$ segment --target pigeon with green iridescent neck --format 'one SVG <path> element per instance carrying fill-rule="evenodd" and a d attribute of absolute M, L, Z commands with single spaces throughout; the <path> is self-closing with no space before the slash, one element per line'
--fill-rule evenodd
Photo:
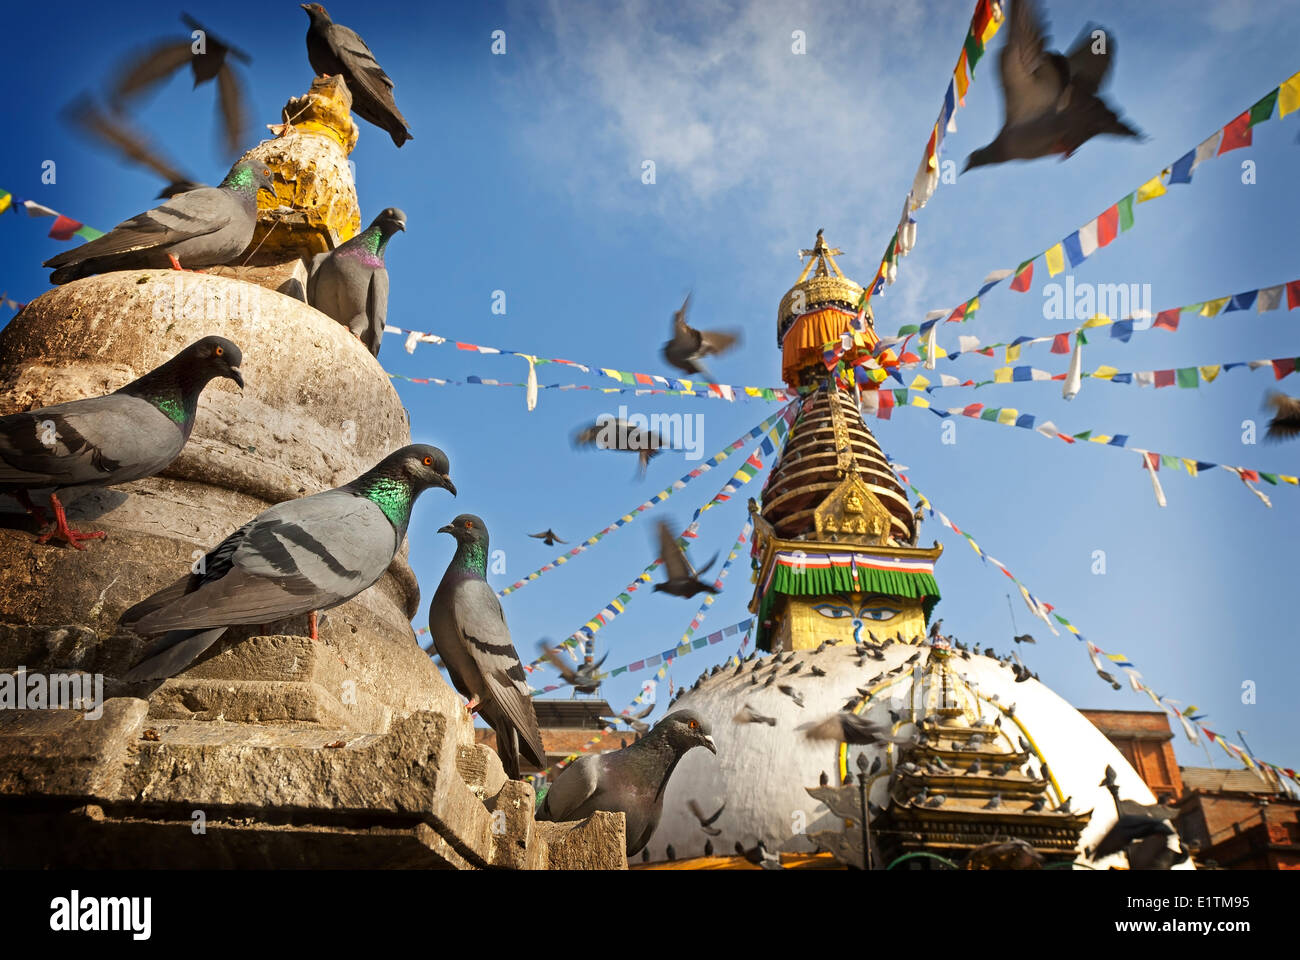
<path fill-rule="evenodd" d="M 456 539 L 456 551 L 430 604 L 429 626 L 435 648 L 457 690 L 468 699 L 467 710 L 477 711 L 496 734 L 497 751 L 508 777 L 520 779 L 520 753 L 539 769 L 546 768 L 544 747 L 524 671 L 497 595 L 486 579 L 489 537 L 484 521 L 475 515 L 463 514 L 438 530 Z"/>
<path fill-rule="evenodd" d="M 413 443 L 394 452 L 360 477 L 341 487 L 273 506 L 234 532 L 195 564 L 192 572 L 124 612 L 120 624 L 142 636 L 163 635 L 146 647 L 143 660 L 123 677 L 131 681 L 169 678 L 191 664 L 231 626 L 269 623 L 316 612 L 341 605 L 376 583 L 388 568 L 403 541 L 415 501 L 427 488 L 440 487 L 455 495 L 447 456 L 436 447 Z"/>
<path fill-rule="evenodd" d="M 30 501 L 31 490 L 47 490 L 56 525 L 40 537 L 41 543 L 55 536 L 82 550 L 81 540 L 104 538 L 104 532 L 71 530 L 57 491 L 78 487 L 117 484 L 155 475 L 171 464 L 183 449 L 193 429 L 199 395 L 213 378 L 229 378 L 243 389 L 240 349 L 228 339 L 212 336 L 190 345 L 170 360 L 113 393 L 0 417 L 0 492 L 12 494 L 43 524 L 42 512 Z"/>
<path fill-rule="evenodd" d="M 392 207 L 384 209 L 367 229 L 332 251 L 316 254 L 311 263 L 306 289 L 308 304 L 345 326 L 377 357 L 384 331 L 389 290 L 389 279 L 384 260 L 386 246 L 395 232 L 406 230 L 406 216 L 400 209 Z"/>
<path fill-rule="evenodd" d="M 43 265 L 52 268 L 51 283 L 60 284 L 99 273 L 132 269 L 182 269 L 182 262 L 191 269 L 229 263 L 249 246 L 257 220 L 257 196 L 260 189 L 273 192 L 271 172 L 262 162 L 242 161 L 236 164 L 219 187 L 203 187 L 174 195 L 163 204 L 123 222 L 108 233 L 45 261 Z"/>

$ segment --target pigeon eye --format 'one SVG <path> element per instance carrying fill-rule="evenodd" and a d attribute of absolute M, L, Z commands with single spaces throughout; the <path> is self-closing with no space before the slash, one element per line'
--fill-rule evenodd
<path fill-rule="evenodd" d="M 464 525 L 466 529 L 472 529 L 473 527 L 473 522 L 471 521 L 467 521 Z"/>
<path fill-rule="evenodd" d="M 693 720 L 689 722 L 689 727 L 693 730 L 697 728 L 697 723 Z"/>
<path fill-rule="evenodd" d="M 423 460 L 424 465 L 431 466 L 433 461 L 431 457 L 426 456 Z"/>
<path fill-rule="evenodd" d="M 215 348 L 215 356 L 221 356 L 224 354 L 224 350 L 220 345 Z"/>

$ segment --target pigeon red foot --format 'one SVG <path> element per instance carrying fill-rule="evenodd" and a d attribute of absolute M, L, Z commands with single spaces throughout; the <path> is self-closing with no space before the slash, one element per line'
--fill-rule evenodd
<path fill-rule="evenodd" d="M 54 528 L 47 531 L 37 538 L 37 542 L 44 544 L 56 535 L 78 550 L 86 549 L 81 541 L 89 540 L 104 539 L 107 535 L 105 531 L 76 531 L 70 528 L 64 509 L 56 494 L 51 493 L 50 498 L 50 503 L 55 515 Z"/>
<path fill-rule="evenodd" d="M 168 258 L 172 269 L 176 271 L 185 272 L 204 273 L 205 271 L 198 269 L 194 269 L 184 268 L 180 263 L 179 259 L 173 254 L 168 253 Z"/>

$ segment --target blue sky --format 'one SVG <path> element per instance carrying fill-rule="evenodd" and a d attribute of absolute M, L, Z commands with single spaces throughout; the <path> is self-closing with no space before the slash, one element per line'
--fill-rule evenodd
<path fill-rule="evenodd" d="M 468 341 L 633 370 L 666 373 L 658 356 L 672 311 L 690 289 L 698 325 L 743 328 L 744 347 L 713 364 L 718 378 L 736 384 L 777 384 L 776 305 L 800 269 L 794 254 L 823 226 L 849 276 L 868 281 L 896 221 L 967 26 L 971 3 L 327 4 L 335 18 L 361 32 L 390 74 L 416 139 L 401 150 L 364 122 L 354 158 L 364 220 L 391 204 L 406 209 L 410 226 L 389 248 L 391 323 Z M 941 444 L 939 419 L 910 409 L 869 426 L 937 506 L 1105 650 L 1128 654 L 1156 690 L 1202 708 L 1212 729 L 1234 738 L 1240 728 L 1261 757 L 1295 767 L 1297 648 L 1288 610 L 1300 489 L 1270 487 L 1270 511 L 1227 473 L 1161 475 L 1170 505 L 1159 510 L 1137 456 L 962 419 L 954 445 Z M 1111 29 L 1118 57 L 1107 94 L 1148 137 L 1143 143 L 1096 139 L 1071 158 L 982 169 L 941 187 L 919 217 L 918 243 L 875 312 L 882 333 L 970 297 L 986 273 L 1039 253 L 1142 183 L 1300 68 L 1294 45 L 1300 11 L 1284 0 L 1250 3 L 1046 4 L 1056 47 L 1068 46 L 1089 17 Z M 445 448 L 461 497 L 427 497 L 411 524 L 412 559 L 427 603 L 452 551 L 437 529 L 459 510 L 481 514 L 506 558 L 505 586 L 558 553 L 525 535 L 548 525 L 573 542 L 593 533 L 693 467 L 678 454 L 660 456 L 641 483 L 628 456 L 571 450 L 574 427 L 626 402 L 633 411 L 703 414 L 707 456 L 773 411 L 769 404 L 546 392 L 530 415 L 517 389 L 398 385 L 418 439 Z M 1254 145 L 1198 168 L 1194 182 L 1137 209 L 1137 226 L 1077 269 L 1078 282 L 1150 284 L 1155 310 L 1296 279 L 1298 116 L 1257 127 Z M 69 17 L 58 5 L 20 5 L 9 12 L 3 88 L 10 92 L 0 186 L 103 229 L 149 206 L 158 183 L 83 145 L 56 118 L 60 106 L 107 74 L 128 51 L 181 26 L 155 5 L 106 2 Z M 1241 421 L 1257 419 L 1272 375 L 1235 370 L 1197 391 L 1086 383 L 1070 404 L 1054 383 L 939 391 L 937 403 L 1012 406 L 1076 431 L 1128 433 L 1134 446 L 1279 472 L 1300 474 L 1300 446 L 1243 445 Z M 538 637 L 564 638 L 582 624 L 652 560 L 652 517 L 664 512 L 680 523 L 733 472 L 720 468 L 588 552 L 503 601 L 517 646 L 531 660 Z M 1298 354 L 1297 312 L 1184 319 L 1179 333 L 1138 333 L 1127 346 L 1095 337 L 1084 362 L 1140 370 Z M 246 76 L 257 124 L 278 120 L 280 105 L 311 82 L 303 41 L 308 19 L 296 4 L 193 3 L 188 11 L 253 54 Z M 959 638 L 1005 651 L 1012 633 L 1004 578 L 934 520 L 921 533 L 948 546 L 938 568 L 945 627 Z M 214 90 L 177 78 L 139 109 L 139 122 L 197 177 L 215 182 L 229 166 L 214 135 Z M 1150 709 L 1146 697 L 1102 684 L 1076 640 L 1051 637 L 1017 599 L 1015 623 L 1041 641 L 1020 654 L 1056 690 L 1080 707 Z M 643 591 L 598 640 L 612 667 L 674 645 L 697 604 Z M 990 341 L 1057 332 L 1069 325 L 1043 318 L 1043 262 L 1030 294 L 993 291 L 972 323 L 940 331 L 943 346 L 963 332 Z M 10 216 L 0 221 L 0 286 L 22 301 L 47 289 L 40 262 L 67 246 L 44 236 L 49 223 Z M 425 346 L 408 356 L 391 336 L 379 358 L 387 370 L 410 376 L 524 378 L 523 361 Z M 992 138 L 1000 121 L 993 56 L 983 61 L 944 155 L 957 161 Z M 744 496 L 705 515 L 699 559 L 727 550 L 744 520 Z M 741 560 L 700 631 L 706 633 L 746 617 L 747 569 Z M 681 685 L 731 651 L 720 645 L 682 659 L 672 673 Z M 1000 362 L 969 356 L 939 369 L 980 380 Z M 621 709 L 648 673 L 610 681 L 603 693 Z M 1038 346 L 1022 362 L 1062 372 L 1066 360 Z M 1203 766 L 1206 754 L 1178 737 L 1180 761 Z M 57 184 L 39 182 L 44 159 L 58 161 Z M 807 55 L 791 55 L 791 31 L 806 31 Z M 494 29 L 506 30 L 507 55 L 489 53 Z M 506 316 L 490 312 L 496 289 L 507 292 Z M 656 184 L 640 182 L 644 159 L 656 161 Z M 1257 183 L 1242 184 L 1241 161 L 1255 162 Z M 551 366 L 541 382 L 582 380 Z M 1107 574 L 1092 574 L 1094 550 L 1106 551 Z M 1242 703 L 1242 682 L 1256 684 L 1255 704 Z"/>

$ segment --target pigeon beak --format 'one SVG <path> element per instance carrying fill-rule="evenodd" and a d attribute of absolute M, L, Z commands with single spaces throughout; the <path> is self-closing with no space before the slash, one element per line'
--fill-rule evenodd
<path fill-rule="evenodd" d="M 242 391 L 245 385 L 240 367 L 236 366 L 229 368 L 229 378 L 233 380 L 239 387 Z"/>
<path fill-rule="evenodd" d="M 440 528 L 437 532 L 449 534 L 455 536 L 455 527 L 451 524 L 446 524 Z"/>
<path fill-rule="evenodd" d="M 457 496 L 457 489 L 449 477 L 445 476 L 441 476 L 434 482 L 439 486 L 445 489 L 451 493 L 453 497 Z M 450 524 L 441 532 L 451 532 Z"/>
<path fill-rule="evenodd" d="M 713 754 L 717 754 L 716 744 L 713 738 L 706 734 L 703 738 L 704 744 Z"/>

